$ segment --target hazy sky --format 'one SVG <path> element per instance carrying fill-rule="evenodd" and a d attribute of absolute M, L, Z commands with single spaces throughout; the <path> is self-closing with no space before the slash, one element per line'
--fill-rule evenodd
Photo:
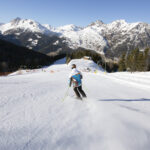
<path fill-rule="evenodd" d="M 109 23 L 115 20 L 121 19 L 125 19 L 128 22 L 135 22 L 140 21 L 150 23 L 150 0 L 1 0 L 0 5 L 0 23 L 5 23 L 17 17 L 23 18 L 26 19 L 32 19 L 37 21 L 43 24 L 47 23 L 53 26 L 59 26 L 69 24 L 73 24 L 81 26 L 85 26 L 92 22 L 97 20 L 101 20 L 105 23 Z"/>

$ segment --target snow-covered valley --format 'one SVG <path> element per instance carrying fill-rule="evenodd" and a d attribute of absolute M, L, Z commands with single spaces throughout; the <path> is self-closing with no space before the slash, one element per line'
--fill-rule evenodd
<path fill-rule="evenodd" d="M 82 101 L 77 100 L 73 97 L 74 93 L 71 87 L 69 90 L 68 96 L 64 99 L 64 97 L 68 87 L 68 75 L 70 71 L 70 67 L 62 62 L 62 60 L 49 67 L 33 71 L 12 74 L 6 77 L 0 77 L 0 150 L 150 150 L 150 100 L 150 72 L 136 73 L 111 73 L 109 74 L 100 69 L 99 70 L 93 65 L 88 65 L 97 71 L 88 72 L 83 72 L 83 87 L 88 97 Z M 78 63 L 78 67 L 83 71 L 85 63 Z"/>

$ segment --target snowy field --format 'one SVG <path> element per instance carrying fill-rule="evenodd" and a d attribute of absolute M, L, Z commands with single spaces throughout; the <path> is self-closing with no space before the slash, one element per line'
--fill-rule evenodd
<path fill-rule="evenodd" d="M 88 98 L 82 101 L 77 100 L 73 97 L 74 93 L 71 87 L 69 90 L 69 95 L 63 100 L 68 87 L 68 75 L 70 71 L 70 67 L 64 64 L 62 60 L 47 68 L 31 71 L 22 71 L 14 73 L 6 77 L 0 77 L 0 150 L 150 150 L 150 72 L 142 73 L 113 73 L 109 74 L 100 69 L 89 61 L 84 60 L 88 63 L 87 64 L 82 62 L 75 60 L 83 74 L 83 88 L 87 94 Z M 90 68 L 91 72 L 87 72 L 85 66 Z"/>

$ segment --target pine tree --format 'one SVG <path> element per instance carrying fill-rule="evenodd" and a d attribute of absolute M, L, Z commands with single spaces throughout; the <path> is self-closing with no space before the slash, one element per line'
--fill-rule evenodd
<path fill-rule="evenodd" d="M 138 63 L 139 61 L 137 69 L 139 71 L 145 71 L 145 57 L 143 52 L 140 52 L 138 58 Z"/>
<path fill-rule="evenodd" d="M 134 71 L 138 71 L 138 67 L 140 63 L 139 58 L 139 53 L 140 53 L 138 48 L 134 50 L 133 64 Z"/>
<path fill-rule="evenodd" d="M 133 60 L 132 55 L 133 54 L 129 53 L 126 58 L 126 68 L 127 70 L 132 72 L 132 66 Z"/>
<path fill-rule="evenodd" d="M 119 69 L 117 70 L 122 71 L 126 71 L 126 64 L 125 66 L 126 59 L 125 61 L 126 54 L 125 53 L 123 54 L 122 55 L 119 62 Z"/>
<path fill-rule="evenodd" d="M 132 52 L 128 54 L 126 62 L 126 65 L 129 71 L 130 70 L 132 72 L 137 71 L 139 60 L 138 62 L 139 49 L 134 49 L 136 50 L 130 51 Z"/>
<path fill-rule="evenodd" d="M 147 50 L 146 48 L 144 52 L 145 66 L 145 70 L 148 71 L 150 66 L 150 49 L 148 47 Z"/>

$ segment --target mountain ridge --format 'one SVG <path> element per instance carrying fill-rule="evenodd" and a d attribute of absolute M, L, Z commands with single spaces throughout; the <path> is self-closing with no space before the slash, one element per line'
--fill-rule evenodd
<path fill-rule="evenodd" d="M 69 48 L 74 49 L 78 49 L 76 48 L 82 47 L 86 49 L 94 50 L 102 54 L 112 58 L 114 57 L 118 57 L 125 51 L 130 51 L 138 47 L 140 49 L 144 49 L 148 47 L 150 47 L 150 24 L 141 22 L 129 23 L 122 19 L 123 20 L 117 20 L 107 24 L 100 20 L 98 20 L 84 27 L 77 26 L 72 24 L 67 25 L 58 27 L 51 27 L 53 26 L 47 24 L 43 24 L 43 25 L 35 21 L 30 19 L 26 19 L 16 18 L 10 22 L 5 24 L 0 25 L 0 30 L 1 34 L 7 36 L 7 35 L 11 35 L 15 36 L 16 39 L 20 39 L 19 34 L 24 34 L 27 32 L 32 32 L 30 33 L 35 34 L 39 33 L 43 35 L 48 36 L 47 38 L 54 36 L 56 36 L 61 39 L 63 39 L 62 42 L 66 44 Z M 35 45 L 31 43 L 27 45 L 22 45 L 32 49 L 37 50 L 34 46 Z M 34 38 L 34 43 L 38 45 L 39 38 Z M 30 40 L 30 37 L 28 37 L 27 41 L 21 43 L 24 43 Z M 45 47 L 41 47 L 41 52 L 42 50 Z M 53 43 L 56 44 L 56 41 Z"/>

